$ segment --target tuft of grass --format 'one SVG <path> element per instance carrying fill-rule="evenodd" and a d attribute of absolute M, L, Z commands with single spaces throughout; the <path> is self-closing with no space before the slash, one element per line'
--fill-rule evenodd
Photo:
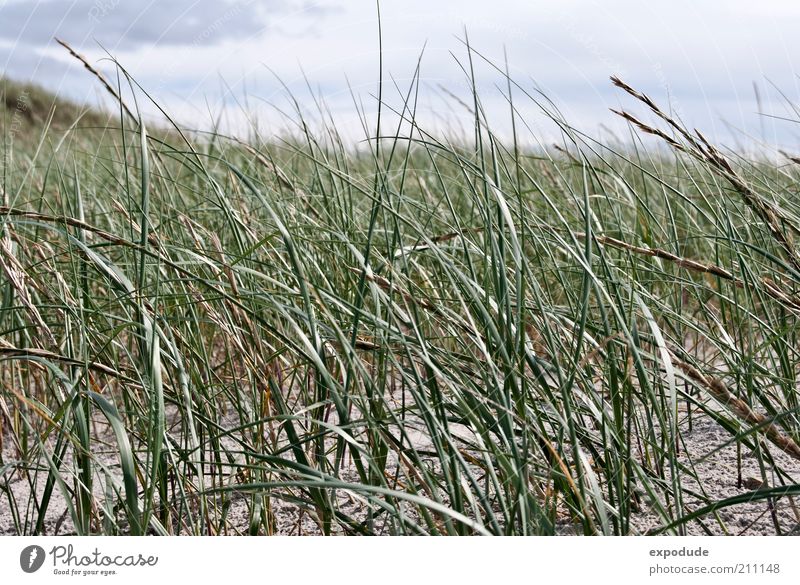
<path fill-rule="evenodd" d="M 381 78 L 381 119 L 363 147 L 348 146 L 329 117 L 316 127 L 299 108 L 289 121 L 298 132 L 264 141 L 190 132 L 176 126 L 146 131 L 137 103 L 149 96 L 121 71 L 134 96 L 111 124 L 54 123 L 66 108 L 32 107 L 24 134 L 12 124 L 16 86 L 4 84 L 3 153 L 0 258 L 0 490 L 8 532 L 102 534 L 535 534 L 725 533 L 740 529 L 725 512 L 745 504 L 762 509 L 777 534 L 797 528 L 798 410 L 800 267 L 797 169 L 722 153 L 698 132 L 689 132 L 651 99 L 615 78 L 614 83 L 655 116 L 656 124 L 620 111 L 633 130 L 661 139 L 670 151 L 637 136 L 626 146 L 599 143 L 569 125 L 545 97 L 524 89 L 499 69 L 512 117 L 512 138 L 502 139 L 488 122 L 472 74 L 480 55 L 467 46 L 470 97 L 457 103 L 473 115 L 474 139 L 456 141 L 422 127 L 416 115 L 419 73 L 393 99 Z M 709 461 L 731 445 L 736 448 L 738 472 L 729 481 L 743 487 L 742 468 L 755 464 L 760 473 L 741 494 L 721 496 L 705 484 Z M 532 147 L 519 101 L 532 101 L 563 132 L 558 147 Z M 698 452 L 695 429 L 705 420 L 726 436 L 722 443 Z"/>

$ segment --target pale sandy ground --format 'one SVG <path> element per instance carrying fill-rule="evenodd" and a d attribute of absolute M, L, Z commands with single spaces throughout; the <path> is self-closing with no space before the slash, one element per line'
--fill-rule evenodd
<path fill-rule="evenodd" d="M 746 493 L 763 486 L 763 478 L 757 457 L 744 446 L 741 451 L 741 486 L 739 482 L 739 471 L 736 445 L 726 445 L 730 440 L 730 434 L 709 417 L 699 417 L 695 415 L 691 432 L 684 421 L 682 425 L 685 448 L 681 455 L 681 462 L 687 465 L 691 457 L 698 476 L 703 479 L 701 486 L 692 477 L 682 476 L 685 503 L 693 510 L 707 505 L 691 494 L 704 493 L 709 500 L 716 501 Z M 774 518 L 767 501 L 763 500 L 731 506 L 717 511 L 718 519 L 712 513 L 684 526 L 684 534 L 691 535 L 800 535 L 800 500 L 786 497 L 774 503 Z M 790 479 L 784 477 L 782 482 L 771 468 L 766 469 L 767 486 L 791 485 L 800 482 L 800 463 L 768 442 L 767 447 L 770 453 Z M 632 534 L 645 534 L 664 525 L 659 516 L 645 505 L 632 519 Z M 575 527 L 561 525 L 561 534 L 571 535 L 576 533 Z M 776 520 L 780 530 L 774 526 Z"/>
<path fill-rule="evenodd" d="M 683 481 L 684 488 L 698 493 L 700 486 L 711 500 L 719 500 L 757 489 L 763 480 L 757 457 L 744 446 L 741 452 L 741 470 L 742 486 L 738 485 L 737 449 L 734 444 L 716 450 L 730 440 L 730 435 L 714 421 L 707 417 L 695 417 L 693 428 L 684 435 L 688 452 L 692 454 L 699 477 L 703 478 L 702 487 L 691 479 Z M 725 525 L 727 533 L 713 516 L 706 516 L 701 523 L 693 522 L 686 527 L 686 533 L 694 535 L 717 534 L 744 535 L 773 535 L 777 533 L 767 500 L 761 500 L 754 503 L 741 504 L 720 510 L 718 514 Z M 770 453 L 791 479 L 780 479 L 770 468 L 766 469 L 767 486 L 789 485 L 800 482 L 800 462 L 787 455 L 770 443 L 766 443 Z M 795 502 L 789 497 L 778 500 L 775 505 L 775 515 L 782 534 L 800 535 L 800 498 Z M 643 532 L 656 527 L 660 524 L 653 515 L 642 513 L 636 519 L 637 527 Z M 685 496 L 688 504 L 694 503 L 691 497 Z M 689 461 L 684 452 L 683 462 Z"/>
<path fill-rule="evenodd" d="M 742 455 L 742 475 L 745 485 L 738 486 L 736 447 L 732 444 L 716 450 L 730 439 L 727 432 L 710 419 L 696 416 L 692 430 L 684 429 L 685 448 L 694 460 L 699 476 L 703 478 L 702 488 L 710 499 L 717 500 L 750 491 L 762 477 L 757 458 L 743 448 Z M 701 523 L 694 522 L 686 527 L 687 534 L 735 534 L 752 535 L 777 533 L 772 515 L 766 500 L 727 508 L 718 513 L 725 527 L 712 516 L 706 516 Z M 310 515 L 291 503 L 272 497 L 271 502 L 277 534 L 318 534 L 319 530 Z M 17 534 L 9 506 L 6 488 L 18 502 L 27 502 L 30 491 L 28 481 L 0 466 L 0 535 Z M 46 518 L 45 529 L 47 534 L 73 534 L 74 530 L 66 510 L 65 500 L 56 488 Z M 249 496 L 233 494 L 228 512 L 227 534 L 246 534 L 249 520 Z M 776 502 L 775 515 L 782 534 L 800 534 L 800 514 L 788 497 Z M 770 445 L 769 450 L 790 477 L 784 483 L 800 483 L 800 463 Z M 337 495 L 342 510 L 355 517 L 363 517 L 365 508 L 362 502 L 356 497 L 341 492 Z M 661 524 L 656 516 L 645 509 L 634 517 L 634 531 L 641 534 Z M 113 474 L 117 468 L 117 460 L 112 451 L 95 453 L 96 459 L 106 465 Z M 780 481 L 771 470 L 767 470 L 769 485 L 780 485 Z M 699 486 L 690 480 L 684 480 L 686 490 L 699 491 Z M 98 480 L 94 488 L 101 501 L 104 488 L 103 482 Z M 565 523 L 558 532 L 566 535 L 574 533 L 574 529 Z M 7 441 L 3 447 L 6 464 L 12 461 Z M 46 475 L 43 471 L 36 491 L 41 495 Z M 695 501 L 687 495 L 687 503 L 695 508 Z M 381 526 L 374 526 L 373 531 L 382 532 Z M 684 461 L 689 460 L 684 452 Z M 711 452 L 705 460 L 700 460 Z"/>

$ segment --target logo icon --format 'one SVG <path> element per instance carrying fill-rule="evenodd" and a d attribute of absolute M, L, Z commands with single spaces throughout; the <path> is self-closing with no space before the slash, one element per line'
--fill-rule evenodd
<path fill-rule="evenodd" d="M 26 573 L 33 573 L 41 568 L 45 560 L 45 552 L 43 548 L 37 545 L 30 545 L 23 549 L 20 555 L 20 568 Z"/>

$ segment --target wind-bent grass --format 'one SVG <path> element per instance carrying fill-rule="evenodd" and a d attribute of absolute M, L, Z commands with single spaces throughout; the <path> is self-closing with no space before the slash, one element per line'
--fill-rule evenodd
<path fill-rule="evenodd" d="M 371 140 L 369 151 L 347 148 L 332 123 L 312 134 L 298 107 L 298 136 L 264 143 L 159 129 L 150 134 L 133 113 L 118 128 L 54 130 L 39 124 L 40 140 L 9 135 L 7 113 L 2 208 L 0 355 L 2 361 L 0 493 L 14 533 L 50 533 L 67 520 L 78 534 L 195 534 L 287 532 L 282 515 L 299 509 L 309 521 L 297 530 L 355 534 L 512 534 L 682 532 L 696 520 L 710 533 L 730 530 L 718 511 L 743 502 L 764 502 L 779 533 L 793 529 L 773 511 L 799 490 L 779 451 L 799 460 L 797 315 L 800 305 L 798 172 L 793 168 L 723 154 L 623 83 L 616 83 L 648 106 L 664 126 L 659 130 L 624 112 L 633 126 L 662 138 L 675 153 L 642 143 L 620 149 L 595 142 L 559 118 L 545 99 L 530 94 L 564 131 L 559 148 L 524 149 L 516 131 L 525 126 L 513 101 L 525 90 L 506 79 L 515 136 L 506 143 L 493 134 L 474 91 L 475 142 L 469 145 L 450 142 L 416 125 L 416 78 L 396 109 L 398 125 Z M 762 472 L 760 488 L 725 500 L 709 495 L 697 467 L 704 457 L 687 450 L 686 435 L 701 416 L 716 420 L 744 456 L 752 450 Z"/>

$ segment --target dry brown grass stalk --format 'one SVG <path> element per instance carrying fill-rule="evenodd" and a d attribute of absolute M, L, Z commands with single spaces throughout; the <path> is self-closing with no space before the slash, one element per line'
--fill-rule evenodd
<path fill-rule="evenodd" d="M 745 284 L 743 280 L 733 275 L 729 270 L 713 264 L 706 263 L 683 257 L 662 249 L 637 246 L 609 236 L 601 235 L 595 235 L 595 241 L 600 244 L 632 252 L 638 254 L 667 260 L 687 269 L 698 272 L 711 274 L 731 282 L 738 288 L 744 288 Z M 800 299 L 784 291 L 775 281 L 763 276 L 760 280 L 767 294 L 791 310 L 800 312 Z M 579 232 L 575 235 L 580 238 L 585 238 L 587 234 Z"/>
<path fill-rule="evenodd" d="M 71 55 L 82 63 L 87 70 L 95 76 L 120 105 L 125 113 L 135 122 L 138 122 L 137 117 L 133 114 L 119 94 L 107 80 L 103 74 L 91 65 L 85 57 L 77 52 L 63 40 L 56 38 L 55 40 L 68 51 Z"/>
<path fill-rule="evenodd" d="M 661 130 L 648 125 L 627 112 L 611 110 L 637 127 L 643 132 L 660 137 L 672 147 L 693 157 L 709 165 L 710 168 L 725 178 L 742 197 L 745 202 L 767 226 L 773 238 L 780 246 L 789 262 L 796 270 L 800 271 L 800 254 L 796 249 L 792 233 L 784 229 L 785 220 L 777 209 L 754 191 L 733 167 L 730 163 L 698 130 L 694 129 L 694 135 L 684 128 L 681 124 L 661 110 L 648 96 L 637 91 L 616 77 L 611 76 L 612 83 L 643 103 L 657 116 L 664 121 L 686 141 L 682 144 Z"/>
<path fill-rule="evenodd" d="M 729 408 L 743 421 L 758 428 L 770 441 L 783 451 L 794 458 L 800 460 L 800 446 L 790 437 L 782 433 L 780 429 L 765 416 L 752 410 L 748 404 L 733 394 L 723 382 L 716 378 L 704 374 L 691 365 L 677 357 L 674 353 L 670 352 L 674 364 L 685 373 L 688 378 L 697 385 L 703 387 L 717 400 Z"/>

